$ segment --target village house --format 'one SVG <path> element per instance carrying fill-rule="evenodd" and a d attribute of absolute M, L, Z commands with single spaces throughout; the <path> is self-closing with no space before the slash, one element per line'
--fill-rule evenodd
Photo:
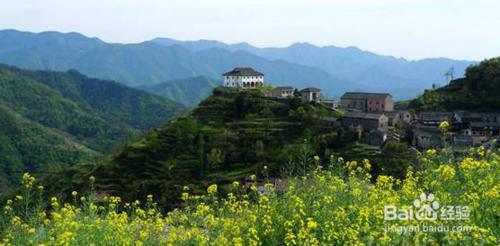
<path fill-rule="evenodd" d="M 453 125 L 454 121 L 454 114 L 451 112 L 423 112 L 418 115 L 417 123 L 418 122 L 419 127 L 426 127 L 437 128 L 441 122 L 446 121 Z"/>
<path fill-rule="evenodd" d="M 413 115 L 408 111 L 399 110 L 395 111 L 391 111 L 385 112 L 383 113 L 388 117 L 389 121 L 389 126 L 392 127 L 400 127 L 404 125 L 409 125 L 413 119 Z"/>
<path fill-rule="evenodd" d="M 391 95 L 387 93 L 376 93 L 354 92 L 346 92 L 341 98 L 341 102 L 340 104 L 341 108 L 351 111 L 368 112 L 368 113 L 375 112 L 394 111 L 394 103 Z"/>
<path fill-rule="evenodd" d="M 233 69 L 233 70 L 223 74 L 223 87 L 240 88 L 256 88 L 264 85 L 264 74 L 255 70 L 250 67 L 238 67 Z"/>
<path fill-rule="evenodd" d="M 349 112 L 342 118 L 342 126 L 347 128 L 352 127 L 362 127 L 363 131 L 368 132 L 376 131 L 387 132 L 388 128 L 388 118 L 386 115 L 377 113 L 350 112 Z"/>
<path fill-rule="evenodd" d="M 332 100 L 321 100 L 321 104 L 328 108 L 333 110 L 338 109 L 338 103 L 336 101 Z"/>
<path fill-rule="evenodd" d="M 310 102 L 312 102 L 319 103 L 321 99 L 321 90 L 317 88 L 312 87 L 308 87 L 300 91 L 301 97 L 302 95 L 303 100 Z"/>
<path fill-rule="evenodd" d="M 294 95 L 294 88 L 290 86 L 283 86 L 279 87 L 276 87 L 272 89 L 271 96 L 277 98 L 286 98 L 293 97 Z"/>
<path fill-rule="evenodd" d="M 418 129 L 413 129 L 412 134 L 413 132 L 412 141 L 412 145 L 415 146 L 420 149 L 427 149 L 440 147 L 442 144 L 442 132 L 437 128 L 416 128 Z"/>

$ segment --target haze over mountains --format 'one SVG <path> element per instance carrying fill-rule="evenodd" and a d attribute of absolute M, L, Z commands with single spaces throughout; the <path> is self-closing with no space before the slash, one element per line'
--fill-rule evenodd
<path fill-rule="evenodd" d="M 444 73 L 453 66 L 457 77 L 463 75 L 464 69 L 475 62 L 471 61 L 460 61 L 442 58 L 413 61 L 387 56 L 382 56 L 353 47 L 343 48 L 332 46 L 320 47 L 305 43 L 297 43 L 285 48 L 258 48 L 245 43 L 237 44 L 227 44 L 216 41 L 183 41 L 161 38 L 136 44 L 123 44 L 107 43 L 95 38 L 90 38 L 77 33 L 44 32 L 40 33 L 21 32 L 14 30 L 2 30 L 0 34 L 0 62 L 31 69 L 61 70 L 76 69 L 87 75 L 100 78 L 115 80 L 130 86 L 140 86 L 151 85 L 199 76 L 203 76 L 218 80 L 223 73 L 237 66 L 251 66 L 266 74 L 266 81 L 273 85 L 290 85 L 300 88 L 311 86 L 322 88 L 327 96 L 337 97 L 347 90 L 389 91 L 398 99 L 414 97 L 433 84 L 446 84 Z"/>

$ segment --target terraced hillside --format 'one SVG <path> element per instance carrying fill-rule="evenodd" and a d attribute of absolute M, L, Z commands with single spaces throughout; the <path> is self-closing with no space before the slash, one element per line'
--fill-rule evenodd
<path fill-rule="evenodd" d="M 264 97 L 259 90 L 240 91 L 219 88 L 214 90 L 213 95 L 206 99 L 188 115 L 174 120 L 151 131 L 144 139 L 129 145 L 121 152 L 91 171 L 82 167 L 67 171 L 64 175 L 71 178 L 73 184 L 80 182 L 80 188 L 84 190 L 86 181 L 90 175 L 96 176 L 96 189 L 103 193 L 120 195 L 127 200 L 142 198 L 148 193 L 154 194 L 164 205 L 175 206 L 184 185 L 190 185 L 195 190 L 200 189 L 213 182 L 223 184 L 235 180 L 242 180 L 267 166 L 269 175 L 274 176 L 283 175 L 283 169 L 290 174 L 294 172 L 303 172 L 303 166 L 287 166 L 293 159 L 295 164 L 305 156 L 310 157 L 312 153 L 326 153 L 328 149 L 342 144 L 342 141 L 350 141 L 347 134 L 340 128 L 323 123 L 318 116 L 326 113 L 322 109 L 296 98 L 279 100 Z M 55 186 L 59 189 L 64 188 L 62 181 Z"/>

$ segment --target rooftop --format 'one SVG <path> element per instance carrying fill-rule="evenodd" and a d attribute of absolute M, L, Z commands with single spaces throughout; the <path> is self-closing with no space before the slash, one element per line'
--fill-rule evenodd
<path fill-rule="evenodd" d="M 295 89 L 291 86 L 279 86 L 272 89 L 276 90 L 291 90 Z"/>
<path fill-rule="evenodd" d="M 340 98 L 343 99 L 358 99 L 375 98 L 379 98 L 392 97 L 391 94 L 387 93 L 378 93 L 360 92 L 347 92 Z"/>
<path fill-rule="evenodd" d="M 309 87 L 305 88 L 299 92 L 320 92 L 321 90 L 317 88 L 313 87 Z"/>
<path fill-rule="evenodd" d="M 356 118 L 369 119 L 373 119 L 377 120 L 381 118 L 381 117 L 386 115 L 379 113 L 374 113 L 356 112 L 347 112 L 344 118 Z"/>
<path fill-rule="evenodd" d="M 253 69 L 254 68 L 248 67 L 237 67 L 233 69 L 233 70 L 223 74 L 223 76 L 264 76 L 264 74 Z"/>

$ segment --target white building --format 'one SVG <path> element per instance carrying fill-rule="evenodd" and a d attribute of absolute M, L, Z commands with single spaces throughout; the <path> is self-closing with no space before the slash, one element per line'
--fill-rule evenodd
<path fill-rule="evenodd" d="M 255 88 L 264 85 L 264 74 L 254 70 L 253 68 L 247 67 L 237 67 L 231 71 L 223 74 L 224 87 L 230 87 L 251 88 Z"/>

